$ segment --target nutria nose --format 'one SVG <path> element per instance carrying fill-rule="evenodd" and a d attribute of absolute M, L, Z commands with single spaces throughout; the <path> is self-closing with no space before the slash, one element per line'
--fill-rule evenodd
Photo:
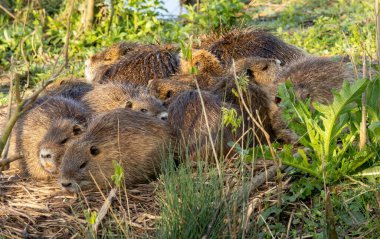
<path fill-rule="evenodd" d="M 70 182 L 62 182 L 61 185 L 66 188 L 71 186 L 73 184 Z"/>
<path fill-rule="evenodd" d="M 163 120 L 167 120 L 168 118 L 168 113 L 167 112 L 163 112 L 159 114 L 158 117 L 159 119 Z"/>
<path fill-rule="evenodd" d="M 52 154 L 50 150 L 46 149 L 41 149 L 40 152 L 40 158 L 44 159 L 48 159 L 52 158 Z"/>

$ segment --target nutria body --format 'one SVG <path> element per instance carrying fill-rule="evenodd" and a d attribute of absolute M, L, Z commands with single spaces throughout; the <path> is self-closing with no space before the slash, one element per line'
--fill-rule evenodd
<path fill-rule="evenodd" d="M 56 172 L 62 156 L 68 143 L 73 139 L 83 132 L 83 130 L 89 117 L 89 114 L 85 107 L 78 102 L 68 98 L 59 96 L 55 97 L 46 97 L 38 102 L 38 104 L 24 114 L 17 122 L 12 132 L 9 156 L 22 154 L 23 159 L 16 161 L 22 172 L 30 175 L 31 177 L 39 179 L 48 179 L 54 176 Z"/>
<path fill-rule="evenodd" d="M 121 83 L 115 82 L 110 82 L 105 84 L 95 84 L 94 89 L 85 94 L 82 100 L 85 106 L 89 108 L 93 114 L 98 114 L 110 111 L 115 109 L 122 108 L 126 108 L 130 109 L 134 111 L 139 111 L 151 116 L 154 116 L 162 119 L 166 119 L 166 113 L 167 111 L 162 102 L 153 96 L 149 94 L 146 88 L 141 86 L 137 86 L 130 84 Z"/>
<path fill-rule="evenodd" d="M 220 60 L 223 65 L 227 67 L 231 66 L 233 59 L 237 60 L 242 58 L 254 56 L 258 57 L 279 59 L 281 61 L 281 65 L 285 65 L 305 55 L 301 50 L 291 45 L 284 42 L 280 39 L 268 32 L 261 30 L 236 30 L 225 34 L 207 48 L 212 53 Z"/>
<path fill-rule="evenodd" d="M 332 89 L 339 90 L 341 87 L 344 80 L 353 81 L 353 74 L 349 72 L 344 63 L 339 62 L 335 62 L 327 58 L 317 57 L 306 57 L 290 64 L 281 71 L 274 83 L 275 86 L 289 79 L 293 84 L 296 95 L 298 98 L 303 99 L 309 98 L 313 101 L 317 101 L 321 103 L 330 103 L 333 99 Z"/>
<path fill-rule="evenodd" d="M 227 127 L 223 127 L 222 112 L 222 108 L 223 104 L 220 98 L 217 96 L 205 91 L 201 91 L 201 95 L 204 103 L 206 115 L 205 117 L 202 105 L 200 95 L 198 91 L 192 90 L 194 91 L 186 91 L 175 97 L 169 106 L 168 111 L 168 122 L 172 127 L 177 138 L 181 142 L 179 143 L 180 149 L 177 151 L 185 158 L 189 157 L 192 160 L 207 160 L 214 157 L 212 149 L 212 146 L 209 135 L 211 136 L 214 145 L 218 156 L 225 154 L 228 150 L 227 142 L 233 140 L 231 129 Z M 209 133 L 206 123 L 206 117 L 207 116 L 208 125 L 210 129 L 210 135 Z"/>
<path fill-rule="evenodd" d="M 77 100 L 81 100 L 82 98 L 85 94 L 93 89 L 93 86 L 85 81 L 84 79 L 68 78 L 63 78 L 65 79 L 60 79 L 54 82 L 47 87 L 44 91 L 44 95 L 53 96 L 62 96 L 67 98 L 71 98 Z"/>
<path fill-rule="evenodd" d="M 96 188 L 92 178 L 94 178 L 99 186 L 103 188 L 111 181 L 111 177 L 114 173 L 114 169 L 113 160 L 120 162 L 124 170 L 125 185 L 128 187 L 138 183 L 145 183 L 151 178 L 155 177 L 159 170 L 161 158 L 167 151 L 172 136 L 167 122 L 136 112 L 120 109 L 119 109 L 100 115 L 93 120 L 89 125 L 85 133 L 76 141 L 72 142 L 65 154 L 62 162 L 60 183 L 63 189 L 72 192 L 76 192 L 80 189 Z"/>
<path fill-rule="evenodd" d="M 109 67 L 111 65 L 119 61 L 121 57 L 125 55 L 129 52 L 142 46 L 140 44 L 133 42 L 125 42 L 121 42 L 115 43 L 109 47 L 102 51 L 91 56 L 86 60 L 85 65 L 86 65 L 85 72 L 85 76 L 87 81 L 91 82 L 95 81 L 101 77 Z"/>
<path fill-rule="evenodd" d="M 178 47 L 170 45 L 164 45 L 162 46 L 158 46 L 140 47 L 133 51 L 129 52 L 118 61 L 107 69 L 99 80 L 100 83 L 110 82 L 117 82 L 132 83 L 138 85 L 147 85 L 149 80 L 154 79 L 166 78 L 178 72 L 179 64 L 179 51 Z"/>

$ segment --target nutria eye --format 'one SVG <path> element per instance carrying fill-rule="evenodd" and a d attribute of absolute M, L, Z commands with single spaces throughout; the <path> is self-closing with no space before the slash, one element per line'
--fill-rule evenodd
<path fill-rule="evenodd" d="M 65 144 L 68 140 L 68 138 L 66 138 L 60 142 L 61 145 Z"/>
<path fill-rule="evenodd" d="M 247 76 L 250 78 L 254 78 L 254 74 L 252 70 L 251 69 L 247 69 L 246 72 Z"/>
<path fill-rule="evenodd" d="M 126 108 L 132 108 L 132 104 L 133 105 L 131 101 L 127 101 L 126 104 Z"/>
<path fill-rule="evenodd" d="M 195 62 L 194 66 L 195 64 L 195 67 L 199 68 L 200 64 L 200 62 Z"/>
<path fill-rule="evenodd" d="M 266 71 L 268 68 L 268 64 L 266 64 L 262 69 L 262 71 Z"/>
<path fill-rule="evenodd" d="M 173 93 L 173 91 L 169 90 L 166 95 L 166 98 L 168 98 L 172 97 Z"/>
<path fill-rule="evenodd" d="M 275 98 L 275 102 L 276 104 L 280 104 L 282 100 L 281 98 L 276 96 Z"/>
<path fill-rule="evenodd" d="M 82 169 L 86 166 L 87 162 L 88 161 L 85 162 L 80 165 L 80 169 Z"/>
<path fill-rule="evenodd" d="M 147 109 L 142 108 L 140 111 L 144 113 L 148 111 Z"/>
<path fill-rule="evenodd" d="M 99 154 L 100 152 L 100 150 L 95 146 L 91 146 L 90 151 L 91 155 L 95 156 Z"/>

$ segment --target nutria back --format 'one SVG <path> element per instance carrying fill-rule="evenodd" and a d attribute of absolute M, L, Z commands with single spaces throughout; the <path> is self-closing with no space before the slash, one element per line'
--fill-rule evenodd
<path fill-rule="evenodd" d="M 156 176 L 159 170 L 162 159 L 164 159 L 171 141 L 172 134 L 167 122 L 151 117 L 141 113 L 122 109 L 118 109 L 113 111 L 100 115 L 91 121 L 86 132 L 76 141 L 71 144 L 64 155 L 62 163 L 60 183 L 64 190 L 75 192 L 81 189 L 96 188 L 92 178 L 103 188 L 111 181 L 111 177 L 114 173 L 114 168 L 113 161 L 119 162 L 122 166 L 124 170 L 125 184 L 128 187 L 138 183 L 143 183 Z"/>
<path fill-rule="evenodd" d="M 67 144 L 81 133 L 82 133 L 87 121 L 90 116 L 86 108 L 77 101 L 60 96 L 52 97 L 47 96 L 40 99 L 35 106 L 20 117 L 16 123 L 12 132 L 9 156 L 16 155 L 23 155 L 23 159 L 16 161 L 16 167 L 20 168 L 22 173 L 29 175 L 34 178 L 41 179 L 48 179 L 54 176 L 59 164 Z"/>
<path fill-rule="evenodd" d="M 327 103 L 331 102 L 333 98 L 332 89 L 339 90 L 341 87 L 344 80 L 353 81 L 353 73 L 351 73 L 343 62 L 335 62 L 328 58 L 318 57 L 306 57 L 290 64 L 281 71 L 275 81 L 275 85 L 283 82 L 288 79 L 292 81 L 296 95 L 301 99 L 311 98 L 312 101 L 317 101 L 323 103 Z"/>
<path fill-rule="evenodd" d="M 168 122 L 173 129 L 176 136 L 179 141 L 179 152 L 184 158 L 188 157 L 192 160 L 208 160 L 214 158 L 211 142 L 214 144 L 216 152 L 218 156 L 222 155 L 228 151 L 227 141 L 233 140 L 231 129 L 223 126 L 222 113 L 222 108 L 223 104 L 219 97 L 206 91 L 199 92 L 195 90 L 183 92 L 173 99 L 168 109 Z M 202 97 L 206 114 L 204 114 L 200 96 Z M 207 118 L 208 128 L 206 122 L 206 116 Z M 212 140 L 210 142 L 210 134 Z"/>
<path fill-rule="evenodd" d="M 57 80 L 51 84 L 43 91 L 43 95 L 52 96 L 62 96 L 67 98 L 71 98 L 77 100 L 81 100 L 82 98 L 85 94 L 93 89 L 93 86 L 85 81 L 84 79 L 70 78 L 63 78 L 65 79 L 61 79 Z"/>
<path fill-rule="evenodd" d="M 127 42 L 121 41 L 123 42 L 118 42 L 113 44 L 109 47 L 100 52 L 93 55 L 88 58 L 85 63 L 86 66 L 85 71 L 85 76 L 87 81 L 92 82 L 99 78 L 105 71 L 111 65 L 115 63 L 120 60 L 120 58 L 127 54 L 127 53 L 136 49 L 143 45 L 133 42 Z"/>
<path fill-rule="evenodd" d="M 305 55 L 301 50 L 291 45 L 286 43 L 277 37 L 270 33 L 262 30 L 235 30 L 225 34 L 218 40 L 212 44 L 207 49 L 212 53 L 227 67 L 231 66 L 233 58 L 235 60 L 247 57 L 254 56 L 266 58 L 273 58 L 281 61 L 281 65 L 285 65 Z"/>
<path fill-rule="evenodd" d="M 108 68 L 99 81 L 101 83 L 110 82 L 117 82 L 132 83 L 138 85 L 147 85 L 150 79 L 155 79 L 166 78 L 176 73 L 179 67 L 179 48 L 175 46 L 167 45 L 162 46 L 139 48 L 126 54 L 122 59 Z"/>

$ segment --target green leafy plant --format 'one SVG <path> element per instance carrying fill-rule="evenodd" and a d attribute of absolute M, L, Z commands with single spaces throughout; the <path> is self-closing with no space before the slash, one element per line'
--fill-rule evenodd
<path fill-rule="evenodd" d="M 113 176 L 112 174 L 111 178 L 117 187 L 119 188 L 123 185 L 124 179 L 124 171 L 122 165 L 118 162 L 114 160 L 112 162 L 114 166 L 115 170 Z"/>

